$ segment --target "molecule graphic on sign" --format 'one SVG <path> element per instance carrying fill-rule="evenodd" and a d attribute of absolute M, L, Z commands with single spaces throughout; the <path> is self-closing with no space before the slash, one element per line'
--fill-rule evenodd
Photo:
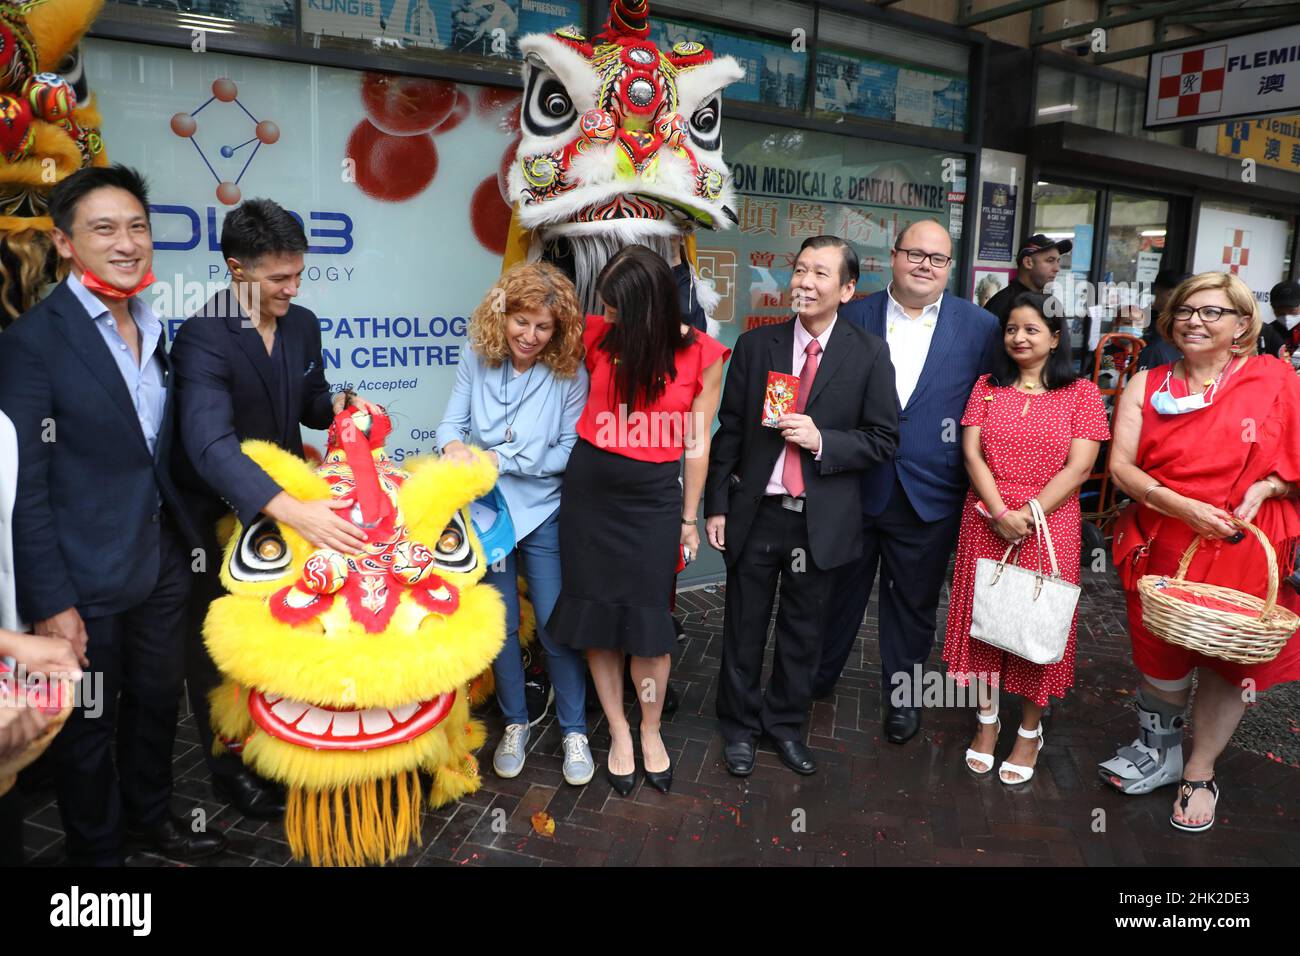
<path fill-rule="evenodd" d="M 176 135 L 190 140 L 217 182 L 216 197 L 223 204 L 230 206 L 240 203 L 241 193 L 238 184 L 261 146 L 274 144 L 280 138 L 280 128 L 270 120 L 259 121 L 237 100 L 238 90 L 236 83 L 228 78 L 217 78 L 212 84 L 212 97 L 190 113 L 179 112 L 170 119 L 170 127 Z M 198 129 L 197 115 L 214 100 L 234 104 L 247 115 L 254 125 L 254 134 L 252 138 L 237 145 L 222 145 L 219 151 L 222 157 L 230 160 L 241 150 L 254 145 L 238 175 L 233 181 L 221 179 L 204 153 L 203 148 L 194 137 Z"/>

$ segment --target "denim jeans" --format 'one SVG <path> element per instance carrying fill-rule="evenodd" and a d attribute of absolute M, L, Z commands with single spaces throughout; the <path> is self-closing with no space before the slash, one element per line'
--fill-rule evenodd
<path fill-rule="evenodd" d="M 505 601 L 507 634 L 504 646 L 493 663 L 497 700 L 508 724 L 529 723 L 524 690 L 525 680 L 519 637 L 519 597 L 517 583 L 520 561 L 537 622 L 538 637 L 545 652 L 548 672 L 554 689 L 557 715 L 563 733 L 586 733 L 585 702 L 587 664 L 581 652 L 553 641 L 544 629 L 561 590 L 561 578 L 557 508 L 543 523 L 517 543 L 516 548 L 499 563 L 490 566 L 484 581 L 498 589 Z"/>

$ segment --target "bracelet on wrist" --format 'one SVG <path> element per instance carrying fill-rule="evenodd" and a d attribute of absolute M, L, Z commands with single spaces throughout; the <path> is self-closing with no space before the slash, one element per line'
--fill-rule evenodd
<path fill-rule="evenodd" d="M 1157 489 L 1163 487 L 1159 482 L 1153 482 L 1145 491 L 1142 497 L 1142 501 L 1144 505 L 1148 503 L 1150 494 L 1152 493 Z"/>
<path fill-rule="evenodd" d="M 684 517 L 682 519 L 682 524 L 687 524 L 692 525 L 698 522 L 698 518 L 694 517 L 690 518 Z"/>
<path fill-rule="evenodd" d="M 1010 507 L 1004 507 L 1001 512 L 1000 512 L 991 520 L 995 523 L 1000 520 L 1010 511 Z"/>

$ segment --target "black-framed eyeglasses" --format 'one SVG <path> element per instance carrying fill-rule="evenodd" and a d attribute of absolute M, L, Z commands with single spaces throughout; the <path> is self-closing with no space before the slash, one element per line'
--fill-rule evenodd
<path fill-rule="evenodd" d="M 1193 316 L 1198 316 L 1204 323 L 1211 324 L 1217 322 L 1226 315 L 1240 315 L 1239 310 L 1214 306 L 1206 306 L 1195 308 L 1184 306 L 1179 306 L 1172 311 L 1172 317 L 1174 322 L 1189 322 Z"/>
<path fill-rule="evenodd" d="M 900 248 L 895 250 L 906 255 L 908 262 L 915 264 L 919 264 L 928 258 L 931 266 L 937 269 L 944 269 L 952 262 L 952 257 L 947 255 L 934 253 L 927 253 L 921 250 Z"/>

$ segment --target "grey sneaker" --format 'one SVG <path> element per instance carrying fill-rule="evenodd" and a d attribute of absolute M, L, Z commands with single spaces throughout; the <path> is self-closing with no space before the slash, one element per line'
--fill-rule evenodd
<path fill-rule="evenodd" d="M 518 775 L 524 767 L 526 757 L 525 750 L 531 733 L 527 724 L 511 724 L 506 726 L 503 736 L 494 753 L 493 767 L 497 776 L 503 778 L 512 778 Z"/>
<path fill-rule="evenodd" d="M 595 768 L 587 737 L 582 733 L 573 732 L 565 735 L 563 742 L 564 748 L 563 775 L 566 783 L 575 786 L 581 786 L 590 782 L 594 776 Z"/>

